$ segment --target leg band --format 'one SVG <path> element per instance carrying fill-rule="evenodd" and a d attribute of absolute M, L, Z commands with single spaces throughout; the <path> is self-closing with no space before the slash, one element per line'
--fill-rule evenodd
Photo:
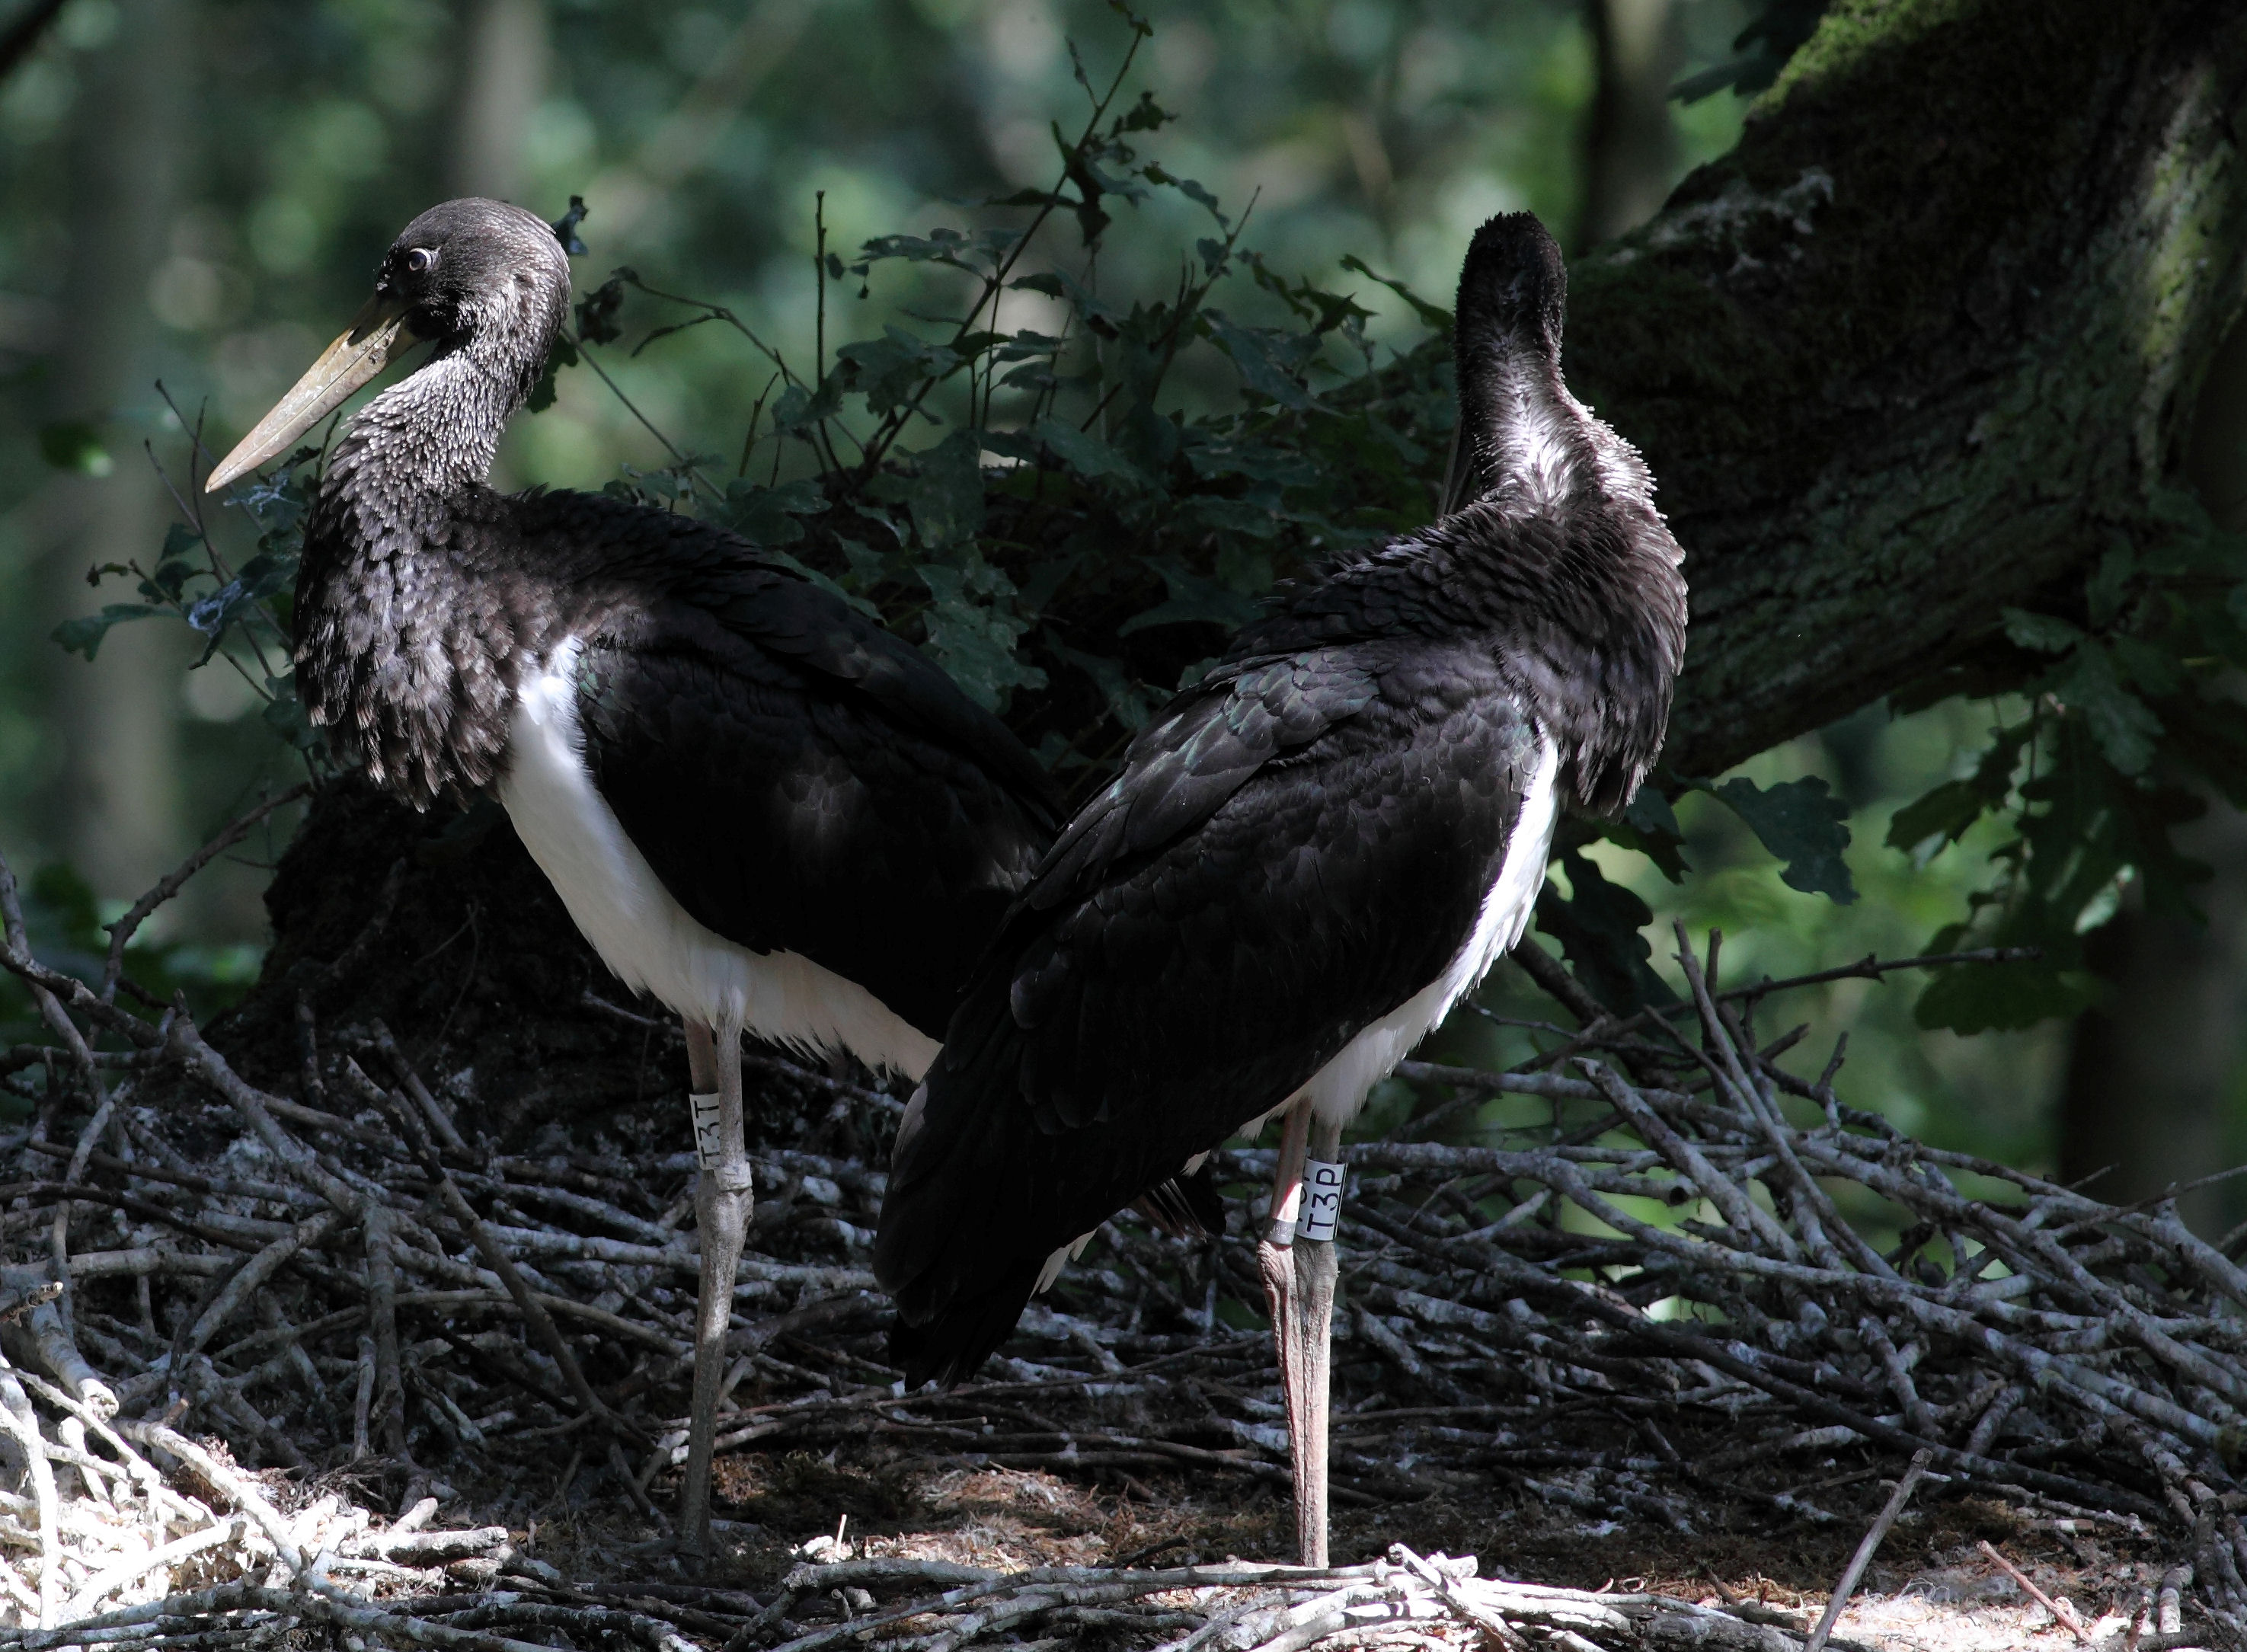
<path fill-rule="evenodd" d="M 1303 1183 L 1298 1182 L 1290 1187 L 1279 1206 L 1272 1212 L 1267 1236 L 1267 1241 L 1275 1247 L 1285 1248 L 1291 1246 L 1297 1235 L 1299 1217 L 1302 1205 Z"/>
<path fill-rule="evenodd" d="M 706 1094 L 691 1094 L 689 1097 L 695 1149 L 700 1164 L 707 1171 L 714 1166 L 721 1156 L 722 1140 L 721 1096 L 715 1092 Z"/>
<path fill-rule="evenodd" d="M 1331 1242 L 1335 1240 L 1344 1187 L 1345 1172 L 1342 1164 L 1308 1158 L 1305 1163 L 1302 1186 L 1302 1213 L 1297 1236 L 1307 1240 Z"/>

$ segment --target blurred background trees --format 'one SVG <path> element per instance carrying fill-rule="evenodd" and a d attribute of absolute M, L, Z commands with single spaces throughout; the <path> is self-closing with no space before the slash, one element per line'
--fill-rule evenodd
<path fill-rule="evenodd" d="M 1055 128 L 1083 120 L 1072 42 L 1101 74 L 1121 54 L 1124 26 L 1097 0 L 69 0 L 0 92 L 0 365 L 17 391 L 0 404 L 0 836 L 17 863 L 72 869 L 98 903 L 125 900 L 290 765 L 249 687 L 174 625 L 118 625 L 91 666 L 47 640 L 56 624 L 99 605 L 88 569 L 151 559 L 175 512 L 149 453 L 185 488 L 186 426 L 207 420 L 221 447 L 267 406 L 358 304 L 376 256 L 415 210 L 451 193 L 493 193 L 557 216 L 573 193 L 587 201 L 583 285 L 627 263 L 655 286 L 719 302 L 793 360 L 812 354 L 816 200 L 832 249 L 960 219 L 953 203 L 1049 181 Z M 1818 21 L 1803 0 L 1179 0 L 1145 8 L 1155 31 L 1133 77 L 1179 118 L 1161 137 L 1163 163 L 1251 215 L 1242 242 L 1278 271 L 1357 296 L 1376 345 L 1404 349 L 1426 333 L 1409 304 L 1342 264 L 1356 258 L 1444 303 L 1472 226 L 1495 210 L 1533 208 L 1580 252 L 1644 222 L 1684 174 L 1736 140 L 1745 102 Z M 1916 1132 L 2076 1176 L 2119 1164 L 2102 1192 L 2134 1198 L 2237 1157 L 2247 835 L 2227 809 L 2195 826 L 2212 925 L 2140 913 L 2123 879 L 2090 961 L 2110 982 L 2107 1015 L 1965 1037 L 1915 1023 L 1912 984 L 1836 983 L 1813 1035 L 1851 1028 L 1855 1092 Z M 1987 884 L 2008 830 L 1987 817 L 1943 853 L 1885 845 L 1896 809 L 1971 764 L 1991 720 L 1984 706 L 1954 700 L 1905 717 L 1875 706 L 1746 766 L 1759 782 L 1820 775 L 1847 808 L 1854 904 L 1797 891 L 1738 817 L 1697 793 L 1677 807 L 1691 877 L 1676 885 L 1629 850 L 1594 844 L 1594 863 L 1650 903 L 1658 971 L 1669 915 L 1725 928 L 1735 967 L 1785 974 L 1866 954 L 1917 952 Z M 606 360 L 632 406 L 676 440 L 734 443 L 771 369 L 734 334 L 708 326 Z M 516 421 L 496 481 L 584 486 L 672 460 L 623 400 L 585 373 L 564 373 L 552 409 Z M 265 857 L 248 854 L 208 875 L 155 932 L 220 976 L 254 968 Z M 1183 197 L 1110 205 L 1166 232 L 1110 236 L 1096 269 L 1103 290 L 1130 295 L 1168 284 L 1166 262 L 1207 227 Z M 2196 476 L 2212 507 L 2238 514 L 2247 369 L 2217 377 Z M 912 297 L 882 275 L 829 284 L 828 344 L 876 337 Z M 1035 327 L 1046 298 L 1010 293 L 1003 324 Z M 2220 1229 L 2230 1207 L 2218 1189 L 2192 1207 L 2203 1226 Z"/>

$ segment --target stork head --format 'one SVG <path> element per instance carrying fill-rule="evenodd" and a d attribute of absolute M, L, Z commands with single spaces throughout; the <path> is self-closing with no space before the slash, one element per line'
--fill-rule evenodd
<path fill-rule="evenodd" d="M 301 436 L 416 343 L 434 341 L 432 360 L 463 357 L 495 379 L 509 413 L 529 394 L 566 313 L 571 281 L 567 257 L 551 226 L 524 208 L 488 199 L 464 197 L 422 212 L 394 241 L 378 267 L 373 292 L 350 325 L 213 472 L 206 486 L 215 491 L 288 450 Z"/>
<path fill-rule="evenodd" d="M 1558 359 L 1567 293 L 1566 267 L 1557 244 L 1533 213 L 1523 212 L 1492 217 L 1477 230 L 1462 266 L 1456 314 L 1456 345 L 1463 362 L 1471 352 L 1529 346 Z"/>
<path fill-rule="evenodd" d="M 1571 465 L 1559 433 L 1580 414 L 1561 384 L 1560 366 L 1567 276 L 1560 249 L 1534 214 L 1524 212 L 1492 217 L 1477 230 L 1463 263 L 1455 314 L 1454 346 L 1458 413 L 1441 505 L 1444 515 L 1461 509 L 1510 478 L 1526 482 L 1538 496 L 1556 496 L 1570 485 Z"/>

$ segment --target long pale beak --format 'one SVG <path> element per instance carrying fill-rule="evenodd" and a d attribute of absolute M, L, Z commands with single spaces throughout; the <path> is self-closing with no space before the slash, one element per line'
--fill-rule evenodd
<path fill-rule="evenodd" d="M 299 437 L 418 341 L 406 325 L 403 306 L 391 297 L 378 292 L 357 314 L 347 331 L 335 340 L 283 398 L 212 472 L 206 484 L 207 491 L 215 491 L 284 453 Z"/>

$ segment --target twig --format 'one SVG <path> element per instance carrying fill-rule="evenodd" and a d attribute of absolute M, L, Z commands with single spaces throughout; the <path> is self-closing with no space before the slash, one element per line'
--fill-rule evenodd
<path fill-rule="evenodd" d="M 1804 1645 L 1804 1652 L 1822 1652 L 1835 1625 L 1868 1567 L 1929 1468 L 1933 1453 L 1924 1448 L 1915 1453 L 1884 1506 L 1861 1539 L 1834 1590 L 1828 1604 Z"/>
<path fill-rule="evenodd" d="M 365 1090 L 386 1106 L 449 1213 L 465 1232 L 518 1307 L 533 1335 L 558 1367 L 581 1409 L 604 1430 L 645 1450 L 653 1444 L 645 1432 L 615 1415 L 593 1390 L 538 1294 L 533 1292 L 491 1230 L 474 1211 L 442 1165 L 417 1118 L 366 1081 L 354 1063 L 346 1062 L 346 1069 Z"/>
<path fill-rule="evenodd" d="M 121 975 L 126 948 L 140 925 L 162 905 L 175 896 L 192 877 L 219 855 L 233 846 L 276 810 L 308 795 L 313 788 L 305 781 L 286 789 L 236 819 L 139 898 L 122 917 L 106 925 L 111 938 L 104 969 L 101 997 L 113 1001 Z"/>
<path fill-rule="evenodd" d="M 2039 1587 L 2024 1572 L 1984 1539 L 1977 1544 L 1984 1554 L 2005 1571 L 2029 1596 L 2047 1611 L 2057 1624 L 2069 1630 L 2080 1644 L 2090 1645 L 2092 1637 L 2073 1609 L 2064 1608 Z M 1805 1652 L 1816 1652 L 1815 1647 L 1808 1647 Z"/>

